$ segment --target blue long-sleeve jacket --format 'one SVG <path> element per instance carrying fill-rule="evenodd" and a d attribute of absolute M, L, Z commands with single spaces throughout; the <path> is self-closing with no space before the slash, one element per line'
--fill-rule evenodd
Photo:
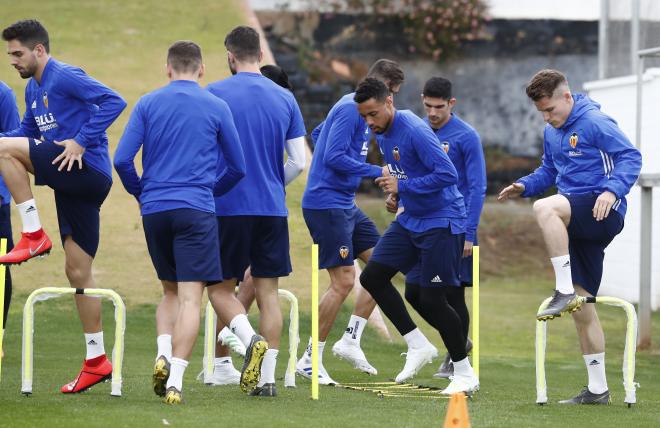
<path fill-rule="evenodd" d="M 614 120 L 600 111 L 600 105 L 583 94 L 575 94 L 573 98 L 575 103 L 566 122 L 561 128 L 557 129 L 547 124 L 544 130 L 544 153 L 541 166 L 531 174 L 517 181 L 525 186 L 523 197 L 538 195 L 544 192 L 553 185 L 557 186 L 559 193 L 563 194 L 598 193 L 609 191 L 615 195 L 617 199 L 612 208 L 625 217 L 627 205 L 625 197 L 639 176 L 642 163 L 641 153 L 633 146 Z"/>
<path fill-rule="evenodd" d="M 230 110 L 226 103 L 211 94 L 192 81 L 179 80 L 142 97 L 135 106 L 115 154 L 114 165 L 126 190 L 140 200 L 142 215 L 181 208 L 190 208 L 215 213 L 214 195 L 227 193 L 245 174 L 245 162 L 243 152 Z M 134 158 L 142 146 L 143 176 L 139 178 L 134 165 Z M 218 168 L 220 155 L 225 161 L 222 169 Z"/>
<path fill-rule="evenodd" d="M 463 197 L 456 186 L 458 176 L 454 166 L 430 127 L 413 113 L 407 110 L 396 111 L 391 127 L 384 134 L 378 135 L 377 140 L 391 174 L 398 177 L 398 193 L 405 210 L 398 218 L 399 223 L 405 228 L 414 232 L 420 232 L 439 227 L 451 227 L 453 233 L 464 233 L 466 215 Z"/>
<path fill-rule="evenodd" d="M 4 82 L 0 81 L 0 132 L 10 131 L 19 127 L 20 125 L 20 118 L 14 92 Z M 10 193 L 1 176 L 0 177 L 0 198 L 2 198 L 1 205 L 10 204 L 11 197 Z"/>
<path fill-rule="evenodd" d="M 361 117 L 353 100 L 354 94 L 348 94 L 343 97 L 333 106 L 322 125 L 318 126 L 312 134 L 313 141 L 315 133 L 320 129 L 315 142 L 315 148 L 308 178 L 307 186 L 302 199 L 302 207 L 308 209 L 328 209 L 332 208 L 349 209 L 354 206 L 355 192 L 360 182 L 363 177 L 377 177 L 382 175 L 382 168 L 365 162 L 368 151 L 370 132 L 365 122 Z"/>
<path fill-rule="evenodd" d="M 480 138 L 475 129 L 452 113 L 448 122 L 439 129 L 432 129 L 438 138 L 441 145 L 451 160 L 457 171 L 458 177 L 457 185 L 459 192 L 463 195 L 466 207 L 467 216 L 465 241 L 477 242 L 477 231 L 485 199 L 487 186 L 485 160 Z M 428 117 L 423 120 L 428 124 Z"/>
<path fill-rule="evenodd" d="M 42 139 L 46 144 L 73 138 L 80 146 L 84 147 L 83 162 L 105 175 L 108 179 L 112 180 L 111 167 L 106 130 L 122 112 L 126 106 L 126 102 L 116 92 L 89 76 L 82 69 L 57 61 L 51 57 L 45 67 L 39 84 L 34 78 L 29 80 L 25 92 L 26 110 L 20 127 L 14 130 L 0 135 L 10 137 L 25 137 Z"/>

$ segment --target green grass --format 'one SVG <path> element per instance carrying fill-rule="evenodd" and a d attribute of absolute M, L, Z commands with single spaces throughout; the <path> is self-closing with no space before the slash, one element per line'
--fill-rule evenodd
<path fill-rule="evenodd" d="M 164 406 L 150 390 L 150 374 L 155 352 L 154 305 L 134 305 L 128 309 L 123 398 L 109 397 L 109 384 L 103 384 L 82 395 L 66 396 L 57 391 L 78 369 L 84 348 L 77 319 L 69 297 L 36 305 L 34 394 L 27 398 L 20 395 L 20 309 L 25 297 L 20 294 L 11 312 L 5 347 L 8 356 L 3 363 L 3 378 L 0 387 L 0 410 L 4 426 L 90 426 L 109 426 L 158 426 L 165 418 L 171 425 L 186 426 L 217 425 L 254 426 L 257 421 L 267 420 L 273 426 L 339 426 L 345 424 L 365 426 L 437 426 L 444 417 L 446 400 L 379 398 L 373 393 L 321 387 L 319 402 L 310 401 L 309 381 L 297 378 L 297 389 L 284 389 L 282 380 L 287 359 L 286 340 L 282 345 L 277 374 L 279 397 L 271 400 L 247 397 L 236 387 L 205 387 L 194 379 L 201 368 L 202 341 L 201 336 L 185 378 L 184 389 L 186 404 L 177 408 Z M 631 409 L 624 407 L 621 367 L 624 340 L 625 316 L 616 308 L 603 308 L 600 313 L 607 336 L 607 372 L 614 403 L 608 407 L 561 407 L 553 402 L 578 392 L 587 380 L 572 323 L 567 319 L 554 320 L 549 326 L 547 370 L 550 404 L 544 407 L 535 406 L 534 365 L 534 315 L 536 307 L 551 285 L 547 281 L 533 282 L 492 279 L 482 283 L 481 376 L 482 389 L 468 405 L 474 426 L 588 426 L 617 427 L 626 424 L 632 427 L 655 426 L 660 404 L 660 384 L 656 376 L 660 358 L 656 352 L 639 352 L 637 358 L 638 404 Z M 380 340 L 371 329 L 366 331 L 362 344 L 370 362 L 379 369 L 379 376 L 367 377 L 325 352 L 325 366 L 337 380 L 345 382 L 385 381 L 401 370 L 405 348 L 398 338 L 393 344 Z M 416 383 L 446 386 L 446 381 L 432 380 L 435 364 L 426 367 L 415 379 Z M 328 348 L 339 337 L 350 313 L 350 308 L 345 306 L 330 337 Z M 105 310 L 107 350 L 112 346 L 112 308 L 108 303 Z M 308 314 L 302 313 L 300 340 L 306 344 L 310 322 Z M 424 323 L 418 323 L 441 349 L 440 340 Z"/>

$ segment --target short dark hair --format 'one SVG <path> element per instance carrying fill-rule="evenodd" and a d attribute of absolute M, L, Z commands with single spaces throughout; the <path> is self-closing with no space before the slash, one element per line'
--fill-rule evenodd
<path fill-rule="evenodd" d="M 535 102 L 543 98 L 547 97 L 549 98 L 553 96 L 556 89 L 562 84 L 569 85 L 566 76 L 562 73 L 553 69 L 543 69 L 534 75 L 526 88 L 526 95 Z"/>
<path fill-rule="evenodd" d="M 238 26 L 228 33 L 225 39 L 224 44 L 227 50 L 233 54 L 239 61 L 254 61 L 258 60 L 261 53 L 260 38 L 258 32 L 253 28 L 246 26 Z"/>
<path fill-rule="evenodd" d="M 183 73 L 187 73 L 194 72 L 200 69 L 202 65 L 202 54 L 200 46 L 193 42 L 188 40 L 180 40 L 171 45 L 169 49 L 168 49 L 167 62 L 176 72 Z"/>
<path fill-rule="evenodd" d="M 400 85 L 404 82 L 404 74 L 402 69 L 397 62 L 387 59 L 380 59 L 373 63 L 368 72 L 367 77 L 380 79 L 380 80 L 389 82 L 389 87 L 390 91 L 394 87 Z"/>
<path fill-rule="evenodd" d="M 7 41 L 18 40 L 23 45 L 31 49 L 33 49 L 39 44 L 43 45 L 48 54 L 50 50 L 49 43 L 49 36 L 47 31 L 43 25 L 38 21 L 34 19 L 29 19 L 16 22 L 3 30 L 2 35 L 3 40 Z"/>
<path fill-rule="evenodd" d="M 381 80 L 367 76 L 362 82 L 360 82 L 355 92 L 354 99 L 356 103 L 360 104 L 372 98 L 378 101 L 384 101 L 390 94 L 390 90 Z"/>
<path fill-rule="evenodd" d="M 293 92 L 293 88 L 289 80 L 287 73 L 280 67 L 276 65 L 265 65 L 260 68 L 261 73 L 268 78 L 280 86 Z"/>
<path fill-rule="evenodd" d="M 424 97 L 439 98 L 446 100 L 450 100 L 452 97 L 452 83 L 448 79 L 440 77 L 432 77 L 425 83 L 422 94 Z"/>

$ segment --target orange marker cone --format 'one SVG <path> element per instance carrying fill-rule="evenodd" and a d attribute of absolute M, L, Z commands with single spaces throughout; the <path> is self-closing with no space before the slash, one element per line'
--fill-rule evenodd
<path fill-rule="evenodd" d="M 467 403 L 466 401 L 467 397 L 462 393 L 452 394 L 450 399 L 444 424 L 444 428 L 470 428 L 471 426 L 468 413 Z"/>

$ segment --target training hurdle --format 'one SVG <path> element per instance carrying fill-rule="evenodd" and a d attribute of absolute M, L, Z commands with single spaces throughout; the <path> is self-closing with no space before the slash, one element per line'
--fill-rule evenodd
<path fill-rule="evenodd" d="M 285 387 L 295 387 L 295 369 L 299 340 L 299 323 L 298 302 L 296 297 L 289 290 L 279 289 L 278 291 L 279 297 L 287 300 L 290 306 L 289 325 L 289 356 L 285 378 Z M 211 379 L 214 372 L 215 349 L 217 340 L 216 334 L 217 316 L 210 302 L 206 304 L 205 317 L 204 351 L 203 366 L 203 379 L 204 383 L 208 384 L 212 383 Z"/>
<path fill-rule="evenodd" d="M 109 289 L 87 288 L 44 287 L 33 291 L 29 296 L 25 304 L 23 314 L 22 359 L 22 383 L 21 392 L 27 396 L 32 393 L 33 379 L 33 358 L 34 310 L 34 303 L 66 295 L 83 295 L 91 297 L 102 297 L 112 300 L 115 310 L 115 341 L 112 356 L 113 369 L 111 383 L 111 396 L 121 396 L 122 382 L 122 368 L 124 345 L 125 319 L 125 306 L 120 296 L 114 291 Z"/>
<path fill-rule="evenodd" d="M 583 304 L 592 303 L 599 303 L 611 306 L 616 306 L 621 308 L 625 311 L 627 318 L 626 336 L 622 368 L 623 374 L 623 382 L 625 390 L 625 397 L 624 401 L 630 408 L 636 401 L 636 384 L 634 380 L 635 370 L 635 357 L 637 338 L 637 316 L 633 305 L 625 300 L 613 297 L 600 296 L 598 297 L 582 297 Z M 536 386 L 537 396 L 536 403 L 540 405 L 546 404 L 548 400 L 547 393 L 547 387 L 545 373 L 545 362 L 547 327 L 547 322 L 536 320 Z M 539 312 L 545 309 L 552 298 L 548 298 L 542 302 L 539 308 Z"/>

